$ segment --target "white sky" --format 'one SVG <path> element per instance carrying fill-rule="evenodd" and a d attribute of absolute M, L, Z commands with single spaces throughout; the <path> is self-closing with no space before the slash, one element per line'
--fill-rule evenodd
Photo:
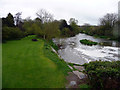
<path fill-rule="evenodd" d="M 14 15 L 18 12 L 22 12 L 22 18 L 25 18 L 31 16 L 32 19 L 36 18 L 36 12 L 41 9 L 44 9 L 48 11 L 52 14 L 53 14 L 55 19 L 60 20 L 60 19 L 64 19 L 68 21 L 70 18 L 74 18 L 78 20 L 79 21 L 79 25 L 81 25 L 85 23 L 89 23 L 93 25 L 97 25 L 98 23 L 99 18 L 103 17 L 106 13 L 118 13 L 118 1 L 120 0 L 0 0 L 0 17 L 6 17 L 9 12 L 13 14 Z"/>

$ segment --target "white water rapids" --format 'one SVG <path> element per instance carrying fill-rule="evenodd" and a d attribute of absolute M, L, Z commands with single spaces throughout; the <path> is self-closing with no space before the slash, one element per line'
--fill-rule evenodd
<path fill-rule="evenodd" d="M 118 42 L 114 41 L 108 40 L 97 38 L 95 38 L 91 36 L 83 34 L 79 34 L 74 37 L 59 39 L 57 38 L 53 39 L 53 42 L 58 45 L 58 44 L 63 46 L 60 47 L 62 48 L 58 50 L 58 53 L 61 57 L 62 58 L 67 62 L 75 63 L 78 64 L 82 64 L 87 63 L 91 61 L 99 60 L 106 61 L 113 61 L 120 60 L 120 44 Z M 88 46 L 86 45 L 81 44 L 80 41 L 82 39 L 87 39 L 97 42 L 101 43 L 100 42 L 104 43 L 103 44 L 103 46 L 99 45 Z M 105 46 L 104 44 L 105 42 Z"/>

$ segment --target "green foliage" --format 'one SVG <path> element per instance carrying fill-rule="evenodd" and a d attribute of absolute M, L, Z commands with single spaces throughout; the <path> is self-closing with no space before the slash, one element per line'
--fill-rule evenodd
<path fill-rule="evenodd" d="M 25 35 L 24 34 L 19 28 L 9 27 L 3 27 L 2 30 L 2 37 L 3 41 L 8 40 L 20 39 L 21 38 Z"/>
<path fill-rule="evenodd" d="M 2 46 L 3 50 L 2 54 L 3 59 L 2 62 L 3 70 L 2 75 L 3 73 L 2 81 L 3 79 L 2 86 L 4 88 L 64 88 L 65 86 L 66 80 L 65 78 L 67 74 L 70 70 L 66 63 L 62 60 L 58 58 L 58 56 L 54 53 L 50 52 L 52 51 L 49 44 L 44 40 L 40 39 L 36 42 L 32 42 L 34 41 L 30 40 L 37 37 L 35 35 L 31 35 L 20 40 L 8 41 L 8 43 L 4 43 Z M 48 49 L 45 48 L 47 47 Z M 46 42 L 46 46 L 45 44 Z"/>
<path fill-rule="evenodd" d="M 44 25 L 44 29 L 43 27 L 45 37 L 47 40 L 51 40 L 52 38 L 59 37 L 60 36 L 60 32 L 58 23 L 54 22 L 48 22 L 50 23 L 45 23 Z"/>
<path fill-rule="evenodd" d="M 71 23 L 71 27 L 75 35 L 79 33 L 79 28 L 77 24 L 75 23 Z"/>
<path fill-rule="evenodd" d="M 71 24 L 69 25 L 76 24 L 76 26 L 78 22 L 79 21 L 74 18 L 70 18 L 69 22 Z"/>
<path fill-rule="evenodd" d="M 91 41 L 91 40 L 84 39 L 79 41 L 83 44 L 92 46 L 93 45 L 97 45 L 99 43 L 95 42 Z"/>
<path fill-rule="evenodd" d="M 29 21 L 25 21 L 23 25 L 24 30 L 27 36 L 28 35 L 37 35 L 38 37 L 42 37 L 43 39 L 44 32 L 42 28 L 43 27 L 40 20 L 37 19 L 36 21 L 36 18 L 34 22 L 30 20 Z"/>
<path fill-rule="evenodd" d="M 37 37 L 43 38 L 49 40 L 51 40 L 53 38 L 62 36 L 66 36 L 68 37 L 76 35 L 78 32 L 79 34 L 79 29 L 77 25 L 77 23 L 78 21 L 73 18 L 70 19 L 70 25 L 67 25 L 67 22 L 64 20 L 59 21 L 55 20 L 53 21 L 51 16 L 50 14 L 48 15 L 49 19 L 46 17 L 45 19 L 44 17 L 47 13 L 47 12 L 43 10 L 43 11 L 42 13 L 42 9 L 39 14 L 38 12 L 37 14 L 39 17 L 39 18 L 34 19 L 36 20 L 32 20 L 29 18 L 25 20 L 23 21 L 25 22 L 21 22 L 21 13 L 18 12 L 15 17 L 16 25 L 16 27 L 17 25 L 22 32 L 23 30 L 23 32 L 25 36 L 32 35 L 37 35 Z M 3 21 L 4 28 L 5 26 L 8 27 L 12 26 L 12 24 L 14 24 L 13 20 L 13 16 L 9 13 L 7 17 L 8 18 L 4 18 L 2 19 Z M 3 37 L 6 39 L 10 39 L 10 37 L 8 37 L 9 31 L 11 30 L 7 31 L 9 29 L 4 30 L 6 29 L 3 30 L 4 34 Z M 40 16 L 43 14 L 43 18 L 40 18 Z M 13 31 L 13 33 L 15 37 L 15 33 Z M 16 32 L 16 36 L 18 35 Z M 17 29 L 15 32 L 18 31 Z M 17 36 L 20 37 L 22 36 Z"/>
<path fill-rule="evenodd" d="M 72 63 L 68 63 L 68 65 L 69 65 L 73 68 L 73 72 L 74 71 L 78 70 L 73 66 L 80 66 L 82 65 Z"/>
<path fill-rule="evenodd" d="M 58 58 L 57 54 L 52 52 L 51 48 L 50 48 L 49 42 L 48 43 L 46 42 L 44 45 L 45 46 L 43 50 L 44 50 L 44 55 L 49 58 L 49 59 L 52 60 L 54 63 L 57 64 L 59 70 L 60 69 L 65 75 L 68 75 L 68 73 L 67 72 L 69 71 L 70 73 L 71 69 L 67 66 L 67 63 L 63 60 Z M 52 53 L 51 52 L 52 52 Z"/>
<path fill-rule="evenodd" d="M 12 14 L 10 12 L 6 18 L 7 20 L 8 27 L 13 27 L 14 25 L 14 19 Z"/>
<path fill-rule="evenodd" d="M 79 33 L 80 31 L 78 25 L 77 26 L 78 21 L 73 18 L 69 18 L 71 19 L 69 21 L 70 25 L 67 25 L 67 22 L 65 20 L 61 20 L 59 23 L 59 27 L 61 32 L 61 36 L 66 37 L 70 37 L 75 35 Z"/>
<path fill-rule="evenodd" d="M 108 39 L 112 39 L 116 40 L 114 39 L 118 40 L 118 37 L 114 35 L 116 33 L 114 29 L 115 27 L 116 24 L 117 26 L 117 15 L 112 13 L 113 14 L 107 14 L 102 18 L 100 18 L 100 25 L 98 26 L 89 26 L 91 25 L 87 26 L 89 25 L 86 26 L 84 25 L 80 27 L 80 32 L 83 33 L 94 36 L 95 35 L 99 36 L 97 37 L 104 36 L 108 38 L 106 39 L 110 38 Z"/>
<path fill-rule="evenodd" d="M 68 29 L 70 28 L 63 28 L 63 30 L 61 32 L 62 35 L 65 36 L 70 36 L 70 32 L 72 32 Z"/>
<path fill-rule="evenodd" d="M 23 25 L 23 28 L 26 34 L 29 35 L 34 34 L 34 29 L 32 29 L 33 22 L 29 20 L 30 21 L 25 21 Z"/>
<path fill-rule="evenodd" d="M 59 48 L 58 47 L 52 40 L 49 40 L 48 42 L 57 52 Z"/>
<path fill-rule="evenodd" d="M 25 32 L 27 33 L 25 34 L 32 35 L 37 35 L 37 36 L 45 39 L 50 40 L 55 37 L 59 37 L 60 35 L 59 24 L 56 22 L 55 21 L 42 24 L 40 20 L 36 19 L 38 20 L 35 19 L 34 23 L 33 21 L 28 21 L 24 22 L 24 23 L 23 27 Z"/>
<path fill-rule="evenodd" d="M 87 64 L 84 64 L 85 68 L 85 71 L 87 74 L 91 83 L 92 87 L 97 88 L 108 88 L 106 87 L 110 88 L 112 87 L 113 88 L 118 88 L 120 84 L 119 79 L 120 81 L 120 61 L 115 61 L 111 62 L 107 61 L 93 61 L 95 62 L 91 62 Z"/>
<path fill-rule="evenodd" d="M 12 14 L 10 12 L 6 18 L 2 18 L 2 26 L 14 27 L 15 26 L 14 23 L 14 19 Z"/>
<path fill-rule="evenodd" d="M 80 84 L 79 87 L 81 89 L 88 89 L 89 90 L 91 87 L 89 85 L 85 84 Z"/>
<path fill-rule="evenodd" d="M 61 22 L 59 27 L 61 31 L 61 36 L 68 37 L 74 36 L 75 35 L 79 33 L 80 31 L 78 25 L 77 26 L 78 21 L 73 18 L 69 18 L 71 19 L 69 21 L 70 25 L 67 25 L 67 24 L 64 20 Z"/>
<path fill-rule="evenodd" d="M 65 28 L 67 28 L 68 25 L 67 24 L 66 20 L 60 20 L 59 29 L 61 30 Z"/>
<path fill-rule="evenodd" d="M 44 32 L 43 31 L 39 25 L 40 24 L 33 23 L 31 27 L 32 31 L 33 29 L 33 34 L 41 36 L 43 36 Z"/>
<path fill-rule="evenodd" d="M 69 65 L 73 67 L 74 65 L 77 66 L 83 66 L 78 64 L 72 63 L 68 63 Z"/>

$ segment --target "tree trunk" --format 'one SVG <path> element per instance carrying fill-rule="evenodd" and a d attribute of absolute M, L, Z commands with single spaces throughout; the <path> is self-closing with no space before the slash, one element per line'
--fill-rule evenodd
<path fill-rule="evenodd" d="M 44 34 L 44 38 L 45 40 L 45 36 Z"/>

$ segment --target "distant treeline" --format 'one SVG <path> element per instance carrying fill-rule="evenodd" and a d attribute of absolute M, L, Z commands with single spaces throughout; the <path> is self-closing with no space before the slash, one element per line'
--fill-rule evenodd
<path fill-rule="evenodd" d="M 37 17 L 33 20 L 28 17 L 29 18 L 23 19 L 21 17 L 22 13 L 18 12 L 14 17 L 11 13 L 8 14 L 6 18 L 2 18 L 2 39 L 4 43 L 7 40 L 19 39 L 28 35 L 37 35 L 37 36 L 45 39 L 50 40 L 53 38 L 58 37 L 70 37 L 75 35 L 79 33 L 84 33 L 90 35 L 105 37 L 108 37 L 112 39 L 116 39 L 120 38 L 120 37 L 116 36 L 118 35 L 113 34 L 114 28 L 118 23 L 117 19 L 117 15 L 115 14 L 108 14 L 104 16 L 104 17 L 100 19 L 100 25 L 98 26 L 93 26 L 89 24 L 86 24 L 82 26 L 78 26 L 78 21 L 76 19 L 72 18 L 70 18 L 69 22 L 69 26 L 67 23 L 65 19 L 58 20 L 54 20 L 53 15 L 46 11 L 47 10 L 42 9 L 36 13 Z"/>
<path fill-rule="evenodd" d="M 119 35 L 120 31 L 120 27 L 119 29 L 120 25 L 120 21 L 118 21 L 118 15 L 113 13 L 109 14 L 110 13 L 107 14 L 102 18 L 99 19 L 99 25 L 97 26 L 92 26 L 88 24 L 82 25 L 84 26 L 80 26 L 80 33 L 84 33 L 89 35 L 102 38 L 106 38 L 114 40 L 120 40 L 120 33 Z"/>

